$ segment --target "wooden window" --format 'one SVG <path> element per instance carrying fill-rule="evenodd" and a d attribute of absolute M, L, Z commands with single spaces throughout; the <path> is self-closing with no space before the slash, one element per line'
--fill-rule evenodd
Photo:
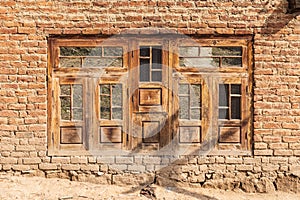
<path fill-rule="evenodd" d="M 212 39 L 212 40 L 198 39 L 192 40 L 184 39 L 178 41 L 178 58 L 173 75 L 176 81 L 176 74 L 180 74 L 177 81 L 178 89 L 178 109 L 179 127 L 173 126 L 173 128 L 178 130 L 178 137 L 179 145 L 184 147 L 187 145 L 197 147 L 192 149 L 189 153 L 196 152 L 197 149 L 201 149 L 201 144 L 206 144 L 205 146 L 212 149 L 211 153 L 221 154 L 233 152 L 240 154 L 248 154 L 247 152 L 250 148 L 250 122 L 251 118 L 250 107 L 251 98 L 250 93 L 252 87 L 251 78 L 251 41 L 241 39 L 239 40 L 227 38 L 229 39 Z"/>
<path fill-rule="evenodd" d="M 140 60 L 139 58 L 140 66 L 140 81 L 143 82 L 161 82 L 162 80 L 162 51 L 161 46 L 140 46 Z"/>
<path fill-rule="evenodd" d="M 172 143 L 176 144 L 176 148 L 191 148 L 192 153 L 207 147 L 212 148 L 212 153 L 221 154 L 225 152 L 243 153 L 249 154 L 251 145 L 251 100 L 252 80 L 251 71 L 252 61 L 251 57 L 252 53 L 251 38 L 214 38 L 204 39 L 196 38 L 190 39 L 179 37 L 172 37 L 160 38 L 152 36 L 148 36 L 101 38 L 76 38 L 72 39 L 54 38 L 49 38 L 48 97 L 48 139 L 49 155 L 83 155 L 92 152 L 118 149 L 145 152 L 157 151 Z M 211 147 L 207 145 L 208 140 L 214 141 Z"/>
<path fill-rule="evenodd" d="M 60 67 L 72 68 L 72 67 L 76 68 L 89 67 L 97 67 L 101 68 L 106 67 L 122 67 L 122 59 L 123 51 L 122 47 L 103 46 L 99 46 L 97 47 L 60 47 Z"/>
<path fill-rule="evenodd" d="M 104 119 L 111 120 L 118 119 L 122 120 L 123 118 L 122 103 L 123 105 L 122 85 L 120 84 L 100 84 L 100 119 Z"/>
<path fill-rule="evenodd" d="M 242 67 L 242 48 L 240 47 L 211 47 L 191 46 L 180 46 L 179 51 L 179 58 L 180 66 L 185 67 L 189 67 L 191 66 L 199 68 L 206 68 L 229 67 Z"/>
<path fill-rule="evenodd" d="M 80 84 L 61 84 L 60 87 L 60 104 L 61 120 L 66 120 L 70 121 L 81 120 L 83 119 L 83 92 L 82 85 Z"/>
<path fill-rule="evenodd" d="M 201 85 L 199 84 L 190 84 L 192 85 L 186 84 L 180 84 L 179 87 L 179 94 L 178 92 L 179 100 L 179 117 L 180 119 L 199 120 L 201 119 L 201 104 L 202 106 L 201 97 Z"/>

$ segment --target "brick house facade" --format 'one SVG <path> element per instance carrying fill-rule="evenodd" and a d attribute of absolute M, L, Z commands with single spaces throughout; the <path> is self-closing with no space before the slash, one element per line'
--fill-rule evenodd
<path fill-rule="evenodd" d="M 300 91 L 300 81 L 298 75 L 300 71 L 300 17 L 297 9 L 291 9 L 287 0 L 266 1 L 262 0 L 188 1 L 189 0 L 164 1 L 143 0 L 137 1 L 96 1 L 88 0 L 84 1 L 12 0 L 4 0 L 0 6 L 0 120 L 0 171 L 17 174 L 31 174 L 40 176 L 70 178 L 75 180 L 114 184 L 142 184 L 154 182 L 164 185 L 194 185 L 229 189 L 240 188 L 247 192 L 256 191 L 262 192 L 276 189 L 283 190 L 300 191 L 300 181 L 298 177 L 300 172 Z M 52 41 L 63 39 L 66 43 L 81 40 L 92 41 L 122 34 L 129 38 L 136 37 L 150 38 L 156 35 L 167 38 L 171 35 L 183 35 L 205 41 L 209 39 L 220 41 L 223 47 L 227 41 L 247 40 L 248 77 L 246 86 L 251 85 L 247 90 L 248 98 L 248 124 L 244 139 L 241 135 L 241 140 L 247 139 L 244 151 L 232 154 L 233 149 L 221 154 L 166 156 L 161 157 L 133 155 L 86 155 L 73 153 L 61 155 L 51 150 L 51 131 L 59 127 L 49 125 L 56 112 L 48 104 L 55 105 L 51 88 L 53 80 L 51 69 L 54 54 L 51 48 Z"/>

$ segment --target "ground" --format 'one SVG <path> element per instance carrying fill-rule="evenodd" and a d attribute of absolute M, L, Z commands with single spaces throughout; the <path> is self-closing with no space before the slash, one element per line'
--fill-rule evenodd
<path fill-rule="evenodd" d="M 0 175 L 0 199 L 20 199 L 24 200 L 29 199 L 69 200 L 108 199 L 106 200 L 119 199 L 143 199 L 145 200 L 150 199 L 139 193 L 143 187 L 137 188 L 131 186 L 123 187 L 112 185 L 101 185 L 84 182 L 76 182 L 63 179 L 55 179 L 53 178 L 49 179 L 38 177 L 18 177 L 16 176 Z M 213 189 L 197 188 L 181 188 L 180 190 L 170 187 L 162 187 L 155 185 L 151 185 L 149 191 L 153 189 L 157 199 L 180 199 L 180 200 L 184 199 L 193 200 L 191 199 L 212 200 L 269 200 L 267 199 L 276 200 L 300 200 L 300 194 L 280 192 L 277 192 L 265 194 L 255 194 L 245 193 L 241 191 L 226 191 Z"/>

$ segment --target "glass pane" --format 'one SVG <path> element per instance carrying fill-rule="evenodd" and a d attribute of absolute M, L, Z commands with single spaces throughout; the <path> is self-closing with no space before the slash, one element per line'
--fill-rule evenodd
<path fill-rule="evenodd" d="M 219 106 L 229 106 L 228 97 L 229 99 L 229 85 L 227 84 L 220 84 L 219 87 Z"/>
<path fill-rule="evenodd" d="M 150 55 L 150 47 L 148 46 L 141 46 L 140 49 L 140 56 L 145 57 L 149 57 Z"/>
<path fill-rule="evenodd" d="M 219 109 L 219 119 L 229 119 L 229 114 L 228 109 Z"/>
<path fill-rule="evenodd" d="M 110 97 L 108 96 L 101 96 L 100 99 L 100 106 L 101 116 L 99 116 L 103 119 L 110 119 L 110 107 L 111 109 L 110 102 Z"/>
<path fill-rule="evenodd" d="M 62 95 L 70 95 L 71 93 L 71 86 L 69 85 L 60 85 L 61 92 L 60 90 L 61 94 Z"/>
<path fill-rule="evenodd" d="M 231 94 L 241 94 L 241 85 L 237 84 L 232 84 L 231 87 Z"/>
<path fill-rule="evenodd" d="M 157 82 L 161 82 L 162 80 L 162 72 L 160 71 L 152 71 L 152 81 Z"/>
<path fill-rule="evenodd" d="M 60 97 L 61 103 L 61 119 L 64 120 L 71 120 L 71 114 L 70 110 L 71 104 L 71 98 L 69 97 Z"/>
<path fill-rule="evenodd" d="M 241 101 L 240 97 L 232 97 L 231 100 L 231 118 L 234 119 L 241 119 Z"/>
<path fill-rule="evenodd" d="M 102 56 L 102 48 L 100 47 L 96 47 L 92 48 L 91 53 L 90 51 L 89 56 Z"/>
<path fill-rule="evenodd" d="M 152 47 L 152 68 L 155 69 L 161 69 L 162 67 L 162 52 L 161 47 L 157 46 L 158 47 Z"/>
<path fill-rule="evenodd" d="M 213 55 L 212 50 L 213 52 L 212 48 L 213 49 L 212 47 L 201 47 L 200 50 L 200 56 L 204 57 L 208 56 L 206 57 L 209 57 Z"/>
<path fill-rule="evenodd" d="M 82 89 L 82 85 L 73 85 L 73 107 L 79 107 L 81 108 L 83 103 L 81 102 L 83 101 L 82 98 L 82 93 L 83 93 Z"/>
<path fill-rule="evenodd" d="M 213 55 L 228 56 L 241 56 L 242 54 L 242 48 L 240 47 L 213 47 L 212 51 Z"/>
<path fill-rule="evenodd" d="M 200 113 L 201 109 L 199 108 L 195 108 L 191 109 L 191 119 L 193 119 L 200 120 L 201 118 L 201 114 Z"/>
<path fill-rule="evenodd" d="M 219 67 L 219 58 L 180 58 L 180 66 L 196 67 L 199 68 L 215 67 Z"/>
<path fill-rule="evenodd" d="M 116 58 L 112 59 L 112 62 L 107 66 L 110 67 L 122 67 L 123 65 L 123 58 Z"/>
<path fill-rule="evenodd" d="M 179 84 L 179 94 L 189 94 L 189 85 L 187 84 Z"/>
<path fill-rule="evenodd" d="M 123 48 L 121 47 L 104 47 L 104 56 L 122 56 L 123 54 Z"/>
<path fill-rule="evenodd" d="M 179 58 L 179 66 L 183 67 L 187 67 L 188 66 L 186 62 L 185 64 L 185 58 Z"/>
<path fill-rule="evenodd" d="M 140 59 L 140 81 L 150 81 L 150 72 L 149 59 Z"/>
<path fill-rule="evenodd" d="M 190 94 L 191 100 L 191 107 L 201 107 L 201 102 L 200 89 L 200 85 L 192 85 L 191 96 Z"/>
<path fill-rule="evenodd" d="M 181 46 L 183 47 L 179 47 L 179 56 L 182 57 L 195 57 L 199 56 L 198 47 L 194 47 L 190 46 L 191 47 L 184 46 L 186 47 Z"/>
<path fill-rule="evenodd" d="M 110 85 L 106 84 L 107 85 L 102 84 L 101 86 L 100 84 L 100 93 L 102 94 L 106 94 L 110 95 Z"/>
<path fill-rule="evenodd" d="M 101 56 L 101 48 L 97 47 L 60 47 L 60 55 L 63 56 Z"/>
<path fill-rule="evenodd" d="M 81 59 L 79 58 L 60 58 L 60 67 L 65 67 L 76 68 L 80 68 L 81 66 Z"/>
<path fill-rule="evenodd" d="M 83 114 L 82 109 L 74 108 L 73 111 L 73 119 L 76 120 L 82 120 L 83 118 Z"/>
<path fill-rule="evenodd" d="M 189 97 L 179 97 L 179 118 L 182 119 L 189 119 Z"/>
<path fill-rule="evenodd" d="M 94 58 L 88 57 L 83 59 L 83 67 L 122 67 L 122 63 L 123 59 L 121 58 Z"/>
<path fill-rule="evenodd" d="M 242 67 L 242 58 L 222 58 L 222 67 Z"/>
<path fill-rule="evenodd" d="M 122 113 L 123 115 L 122 111 L 122 108 L 113 108 L 112 111 L 112 119 L 122 119 Z"/>
<path fill-rule="evenodd" d="M 120 106 L 121 108 L 122 104 L 122 85 L 118 84 L 119 85 L 113 85 L 112 88 L 112 106 Z"/>

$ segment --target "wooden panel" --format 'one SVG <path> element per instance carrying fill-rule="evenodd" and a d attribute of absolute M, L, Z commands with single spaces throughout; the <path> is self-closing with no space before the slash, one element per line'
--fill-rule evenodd
<path fill-rule="evenodd" d="M 219 130 L 219 142 L 224 143 L 240 143 L 240 135 L 241 131 L 240 127 L 220 127 Z"/>
<path fill-rule="evenodd" d="M 61 144 L 81 144 L 83 143 L 82 138 L 82 128 L 80 127 L 61 127 L 60 130 L 60 136 Z"/>
<path fill-rule="evenodd" d="M 159 128 L 160 124 L 159 121 L 151 122 L 147 122 L 143 121 L 142 123 L 143 131 L 143 142 L 146 143 L 158 143 L 159 141 Z"/>
<path fill-rule="evenodd" d="M 161 88 L 140 88 L 139 91 L 139 104 L 142 106 L 152 106 L 161 105 L 162 101 L 162 97 Z"/>
<path fill-rule="evenodd" d="M 180 143 L 199 143 L 201 142 L 200 137 L 201 139 L 201 134 L 200 127 L 195 127 L 181 126 L 179 129 L 180 135 L 179 139 Z"/>
<path fill-rule="evenodd" d="M 100 127 L 100 142 L 103 143 L 121 143 L 122 141 L 122 127 Z"/>

